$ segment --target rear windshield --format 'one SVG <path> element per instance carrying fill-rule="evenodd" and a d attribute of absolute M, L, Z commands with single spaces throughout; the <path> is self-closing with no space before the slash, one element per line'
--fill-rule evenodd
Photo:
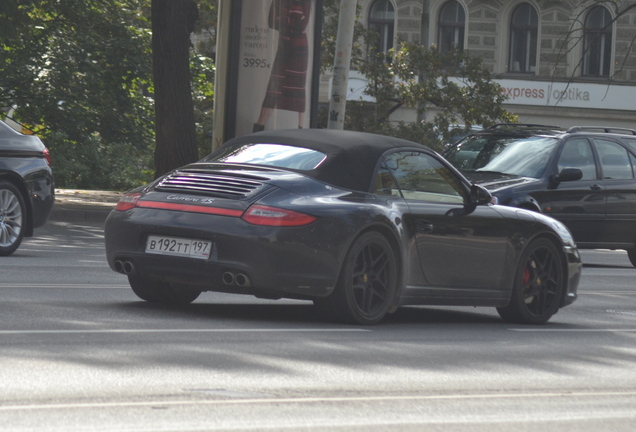
<path fill-rule="evenodd" d="M 465 172 L 476 171 L 491 171 L 521 176 L 538 178 L 542 176 L 546 168 L 550 157 L 557 145 L 558 139 L 551 137 L 536 137 L 520 138 L 484 136 L 472 136 L 461 142 L 445 154 L 446 159 L 458 169 Z"/>
<path fill-rule="evenodd" d="M 278 144 L 256 143 L 251 144 L 242 144 L 235 147 L 224 148 L 204 158 L 204 161 L 243 164 L 251 164 L 308 171 L 316 169 L 325 159 L 326 155 L 315 150 L 299 147 Z"/>

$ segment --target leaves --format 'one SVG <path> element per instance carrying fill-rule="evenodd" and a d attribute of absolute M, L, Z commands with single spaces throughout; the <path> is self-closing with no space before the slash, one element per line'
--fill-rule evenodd
<path fill-rule="evenodd" d="M 505 97 L 500 86 L 491 79 L 490 73 L 478 57 L 459 51 L 441 53 L 435 49 L 428 49 L 420 44 L 403 42 L 392 51 L 392 62 L 386 62 L 383 54 L 371 52 L 367 61 L 358 63 L 358 68 L 366 77 L 368 81 L 365 93 L 376 100 L 372 118 L 356 118 L 355 111 L 348 112 L 350 128 L 394 135 L 424 143 L 441 150 L 442 141 L 449 139 L 458 132 L 456 125 L 463 124 L 463 130 L 468 131 L 473 125 L 488 126 L 498 122 L 516 122 L 516 116 L 509 113 L 502 107 Z M 393 123 L 389 120 L 390 113 L 403 106 L 416 109 L 424 120 L 410 125 L 403 122 Z M 432 119 L 425 117 L 428 112 L 435 112 Z"/>
<path fill-rule="evenodd" d="M 0 87 L 2 91 L 2 106 L 14 107 L 16 120 L 26 125 L 40 127 L 38 134 L 52 150 L 57 186 L 73 183 L 80 187 L 88 187 L 113 173 L 114 166 L 107 150 L 117 148 L 118 154 L 137 160 L 143 160 L 142 155 L 149 152 L 153 144 L 153 103 L 148 91 L 152 84 L 149 23 L 146 14 L 146 2 L 142 0 L 117 1 L 113 0 L 17 0 L 11 10 L 0 9 L 0 20 L 12 23 L 12 30 L 2 34 L 0 64 Z M 2 16 L 5 12 L 14 14 L 15 19 L 5 20 Z M 84 169 L 91 175 L 80 175 Z M 81 177 L 82 183 L 76 184 Z"/>

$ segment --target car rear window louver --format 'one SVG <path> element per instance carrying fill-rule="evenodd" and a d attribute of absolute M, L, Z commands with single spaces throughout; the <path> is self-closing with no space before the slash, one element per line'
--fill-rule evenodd
<path fill-rule="evenodd" d="M 164 178 L 154 189 L 158 191 L 169 192 L 180 192 L 184 193 L 211 196 L 234 198 L 243 198 L 250 195 L 264 185 L 264 179 L 251 176 L 214 173 L 196 170 L 179 170 Z"/>

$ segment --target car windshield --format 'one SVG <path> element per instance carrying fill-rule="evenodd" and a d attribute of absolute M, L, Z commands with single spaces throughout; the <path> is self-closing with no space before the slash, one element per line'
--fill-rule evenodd
<path fill-rule="evenodd" d="M 474 171 L 481 172 L 485 171 L 502 173 L 526 177 L 538 178 L 542 176 L 546 168 L 550 156 L 556 147 L 558 139 L 550 137 L 529 137 L 525 138 L 511 137 L 475 136 L 465 139 L 444 155 L 452 164 L 460 170 L 466 172 Z"/>
<path fill-rule="evenodd" d="M 212 154 L 203 159 L 204 161 L 243 164 L 252 164 L 300 170 L 312 170 L 318 167 L 325 159 L 326 155 L 315 150 L 299 147 L 277 144 L 255 143 L 253 144 L 243 144 L 237 147 L 231 147 Z"/>

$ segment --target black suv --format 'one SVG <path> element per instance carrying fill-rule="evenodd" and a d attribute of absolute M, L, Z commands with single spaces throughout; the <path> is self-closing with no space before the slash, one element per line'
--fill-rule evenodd
<path fill-rule="evenodd" d="M 631 262 L 636 267 L 636 130 L 600 127 L 575 127 L 565 130 L 550 126 L 511 124 L 501 124 L 468 136 L 445 151 L 444 156 L 470 180 L 487 188 L 500 204 L 534 210 L 551 216 L 563 222 L 570 230 L 579 248 L 625 249 Z"/>

